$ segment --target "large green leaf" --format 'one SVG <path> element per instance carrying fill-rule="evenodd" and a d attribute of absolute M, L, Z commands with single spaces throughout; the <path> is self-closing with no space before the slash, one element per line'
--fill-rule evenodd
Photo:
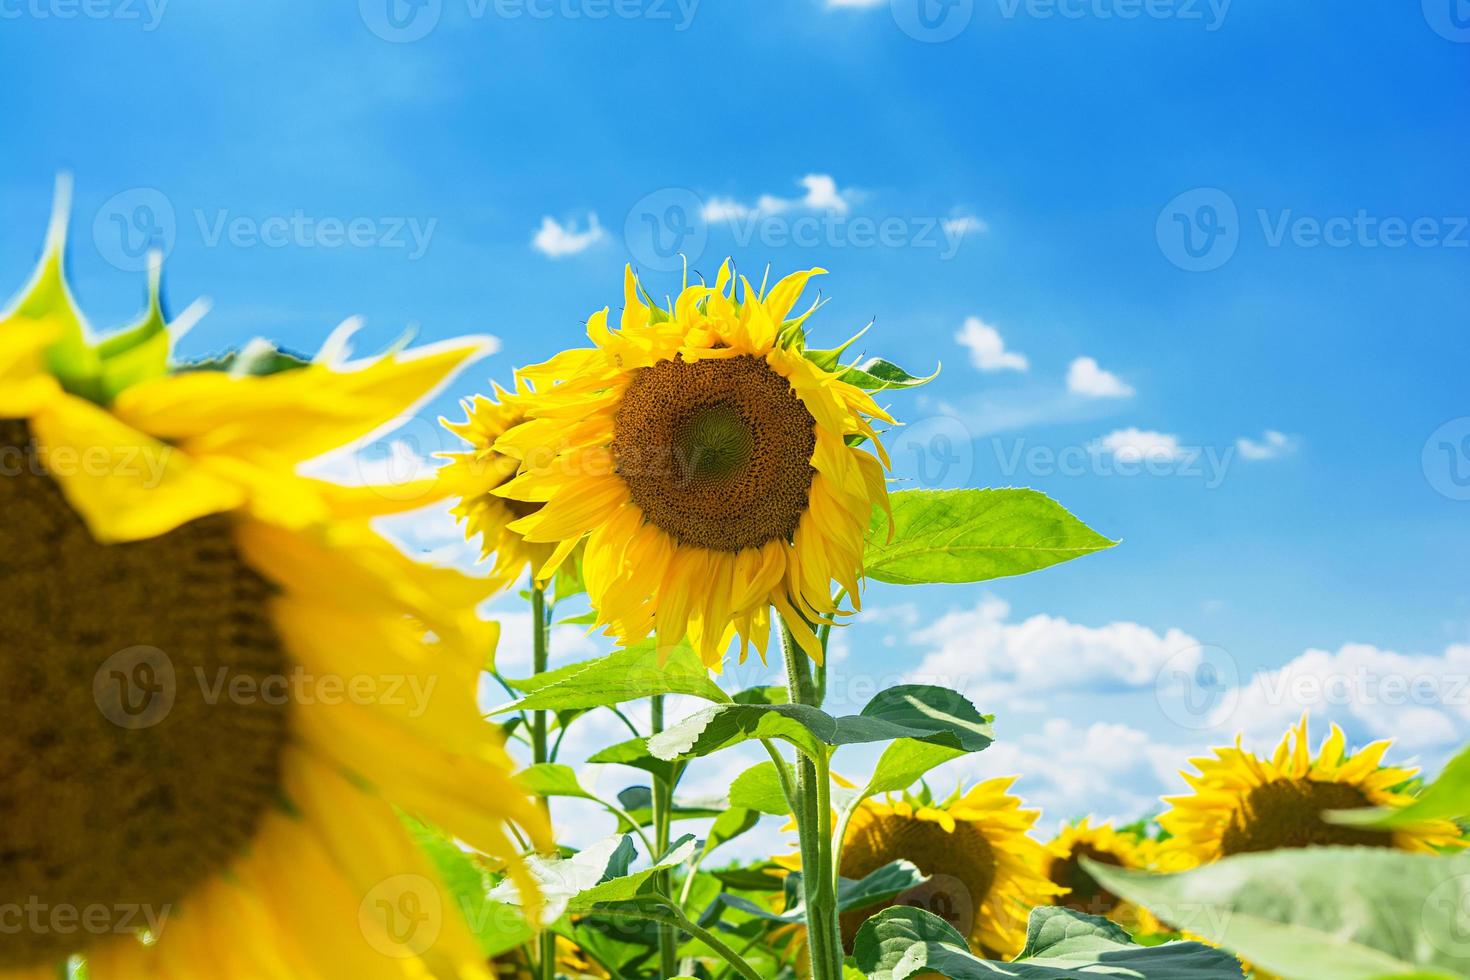
<path fill-rule="evenodd" d="M 1085 862 L 1086 869 L 1111 891 L 1148 908 L 1167 924 L 1203 937 L 1288 980 L 1365 980 L 1412 975 L 1439 978 L 1470 978 L 1470 854 L 1447 857 L 1373 848 L 1330 848 L 1324 847 L 1239 855 L 1180 874 L 1155 875 Z"/>
<path fill-rule="evenodd" d="M 516 774 L 515 778 L 526 790 L 534 795 L 544 797 L 567 797 L 597 800 L 596 796 L 581 786 L 575 771 L 569 766 L 551 763 L 540 763 L 528 767 Z"/>
<path fill-rule="evenodd" d="M 1456 820 L 1470 817 L 1470 747 L 1467 747 L 1447 764 L 1438 779 L 1424 789 L 1412 803 L 1400 809 L 1382 808 L 1368 808 L 1356 810 L 1333 811 L 1327 816 L 1331 821 L 1342 824 L 1388 830 L 1427 820 Z"/>
<path fill-rule="evenodd" d="M 879 692 L 859 714 L 835 718 L 809 705 L 721 705 L 702 710 L 648 740 L 649 751 L 657 758 L 669 760 L 705 755 L 754 738 L 783 739 L 812 756 L 840 745 L 880 742 L 908 738 L 968 751 L 982 749 L 991 743 L 990 718 L 980 714 L 968 700 L 953 690 L 927 685 L 906 685 Z"/>
<path fill-rule="evenodd" d="M 854 959 L 870 980 L 899 980 L 926 973 L 936 973 L 953 980 L 1076 980 L 1092 976 L 1137 980 L 1240 980 L 1242 974 L 1234 956 L 1198 943 L 1175 942 L 1146 948 L 1128 943 L 1083 916 L 1063 911 L 1078 920 L 1074 929 L 1061 928 L 1048 910 L 1045 934 L 1028 941 L 1028 957 L 1007 963 L 981 959 L 970 952 L 964 937 L 945 920 L 918 908 L 898 906 L 882 911 L 865 922 L 855 938 Z"/>
<path fill-rule="evenodd" d="M 917 387 L 928 383 L 939 375 L 939 367 L 927 377 L 914 376 L 895 364 L 882 358 L 873 357 L 845 369 L 839 373 L 839 380 L 871 392 Z"/>
<path fill-rule="evenodd" d="M 708 670 L 687 642 L 663 651 L 651 640 L 626 648 L 619 649 L 604 657 L 573 664 L 526 679 L 506 681 L 513 687 L 527 693 L 523 698 L 494 710 L 493 714 L 516 710 L 531 710 L 603 707 L 663 694 L 687 694 L 722 703 L 730 700 L 708 676 Z"/>
<path fill-rule="evenodd" d="M 649 751 L 646 739 L 640 737 L 613 744 L 588 757 L 587 762 L 598 764 L 620 764 L 645 771 L 666 782 L 672 783 L 677 770 L 682 764 L 656 758 Z"/>
<path fill-rule="evenodd" d="M 894 584 L 967 583 L 1023 574 L 1112 547 L 1117 543 L 1094 532 L 1045 494 L 1027 489 L 906 490 L 891 495 L 893 522 L 881 509 L 874 512 L 864 562 L 869 577 Z"/>
<path fill-rule="evenodd" d="M 746 808 L 767 814 L 781 816 L 792 812 L 783 787 L 781 776 L 773 761 L 758 763 L 735 778 L 730 789 L 730 801 L 732 805 Z M 795 776 L 787 765 L 788 779 L 794 786 Z"/>
<path fill-rule="evenodd" d="M 970 750 L 904 738 L 896 740 L 885 748 L 868 782 L 860 792 L 859 801 L 878 794 L 902 791 L 910 787 L 925 774 L 937 766 L 965 754 Z"/>

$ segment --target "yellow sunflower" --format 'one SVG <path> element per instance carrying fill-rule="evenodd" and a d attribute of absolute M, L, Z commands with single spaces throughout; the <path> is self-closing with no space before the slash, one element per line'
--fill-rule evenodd
<path fill-rule="evenodd" d="M 496 557 L 491 577 L 497 588 L 510 587 L 526 568 L 538 569 L 552 556 L 552 545 L 527 542 L 520 533 L 510 528 L 512 522 L 536 513 L 542 505 L 496 495 L 494 491 L 514 477 L 520 462 L 493 449 L 496 439 L 526 419 L 521 405 L 525 396 L 508 393 L 496 385 L 494 399 L 479 395 L 463 403 L 465 422 L 440 421 L 472 447 L 467 451 L 440 454 L 450 461 L 437 472 L 443 493 L 460 501 L 451 509 L 456 519 L 465 525 L 467 539 L 480 538 L 483 558 Z"/>
<path fill-rule="evenodd" d="M 1416 769 L 1382 766 L 1390 741 L 1378 741 L 1349 756 L 1343 731 L 1334 724 L 1314 760 L 1310 750 L 1307 717 L 1300 724 L 1287 732 L 1269 760 L 1242 749 L 1240 738 L 1232 748 L 1216 749 L 1213 757 L 1191 760 L 1200 772 L 1183 774 L 1194 793 L 1165 799 L 1171 807 L 1158 821 L 1171 836 L 1158 849 L 1160 870 L 1179 871 L 1235 854 L 1324 845 L 1365 846 L 1424 852 L 1462 845 L 1460 831 L 1452 822 L 1427 820 L 1388 833 L 1336 825 L 1321 818 L 1322 811 L 1368 807 L 1401 807 L 1413 798 L 1394 789 L 1415 776 Z"/>
<path fill-rule="evenodd" d="M 84 955 L 93 978 L 471 977 L 488 975 L 477 944 L 401 823 L 400 810 L 422 816 L 496 859 L 533 896 L 509 823 L 548 845 L 541 811 L 515 788 L 501 741 L 481 722 L 474 698 L 478 668 L 496 631 L 468 613 L 487 591 L 485 582 L 415 564 L 367 527 L 369 516 L 427 502 L 419 495 L 338 486 L 297 476 L 294 467 L 408 412 L 482 349 L 473 341 L 338 368 L 316 363 L 264 377 L 214 370 L 168 373 L 166 336 L 149 327 L 92 346 L 70 299 L 61 264 L 64 219 L 57 219 L 41 268 L 15 308 L 0 317 L 0 595 L 0 774 L 0 978 L 52 978 L 70 955 Z M 154 355 L 138 347 L 165 336 L 157 371 L 139 367 Z"/>
<path fill-rule="evenodd" d="M 689 637 L 708 665 L 717 666 L 727 643 L 738 633 L 744 658 L 752 640 L 764 657 L 773 606 L 780 612 L 803 649 L 819 661 L 823 652 L 809 623 L 828 622 L 838 612 L 831 591 L 834 580 L 858 604 L 863 544 L 874 506 L 887 503 L 884 452 L 870 420 L 892 421 L 867 393 L 817 365 L 802 351 L 802 317 L 787 318 L 816 269 L 788 276 L 769 290 L 756 291 L 742 276 L 739 293 L 727 262 L 712 286 L 687 286 L 668 310 L 644 303 L 641 285 L 627 269 L 620 330 L 609 329 L 606 308 L 589 318 L 590 349 L 571 349 L 521 374 L 535 388 L 521 403 L 528 420 L 500 436 L 494 448 L 521 461 L 520 475 L 492 491 L 502 497 L 545 506 L 508 525 L 528 542 L 554 544 L 555 552 L 536 574 L 543 582 L 585 538 L 584 579 L 600 625 L 624 643 L 655 633 L 662 647 Z"/>
<path fill-rule="evenodd" d="M 1081 865 L 1080 858 L 1085 857 L 1102 864 L 1132 869 L 1147 868 L 1147 842 L 1135 834 L 1117 830 L 1109 822 L 1094 826 L 1088 817 L 1066 826 L 1045 848 L 1044 872 L 1053 883 L 1066 890 L 1066 894 L 1056 897 L 1055 904 L 1088 914 L 1107 917 L 1131 929 L 1140 927 L 1140 910 L 1104 888 Z"/>
<path fill-rule="evenodd" d="M 884 802 L 868 800 L 856 811 L 844 838 L 839 874 L 857 880 L 896 860 L 906 859 L 931 878 L 927 883 L 897 896 L 892 902 L 844 913 L 841 919 L 843 942 L 849 949 L 863 921 L 892 904 L 919 907 L 945 919 L 988 956 L 1005 959 L 1015 955 L 1024 945 L 1029 912 L 1035 906 L 1048 904 L 1064 890 L 1043 873 L 1044 851 L 1028 834 L 1039 812 L 1021 809 L 1021 800 L 1008 792 L 1016 777 L 989 780 L 946 802 L 935 805 L 909 796 Z"/>

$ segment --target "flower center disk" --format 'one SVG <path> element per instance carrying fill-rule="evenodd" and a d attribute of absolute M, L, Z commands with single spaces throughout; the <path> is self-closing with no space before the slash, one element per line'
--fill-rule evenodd
<path fill-rule="evenodd" d="M 646 519 L 685 545 L 732 553 L 777 540 L 790 540 L 809 504 L 816 422 L 787 380 L 754 355 L 691 362 L 667 360 L 636 371 L 615 414 L 613 450 L 617 470 Z"/>
<path fill-rule="evenodd" d="M 1067 858 L 1054 862 L 1049 876 L 1053 883 L 1071 889 L 1070 893 L 1057 899 L 1059 905 L 1092 915 L 1106 916 L 1116 908 L 1119 902 L 1118 897 L 1106 889 L 1089 873 L 1082 867 L 1080 859 L 1084 856 L 1101 864 L 1118 867 L 1123 864 L 1115 855 L 1087 844 L 1078 844 Z"/>
<path fill-rule="evenodd" d="M 177 902 L 245 849 L 268 808 L 279 798 L 281 756 L 287 740 L 289 714 L 283 698 L 263 695 L 262 682 L 284 676 L 288 662 L 268 612 L 273 589 L 238 556 L 229 517 L 209 517 L 152 540 L 120 545 L 98 545 L 43 466 L 24 423 L 0 420 L 0 718 L 0 906 L 21 909 L 21 929 L 0 943 L 0 971 L 57 963 L 91 942 L 167 920 Z"/>
<path fill-rule="evenodd" d="M 1234 814 L 1222 838 L 1223 855 L 1315 846 L 1363 846 L 1392 847 L 1392 836 L 1385 833 L 1329 824 L 1320 816 L 1323 810 L 1363 808 L 1370 802 L 1361 790 L 1349 784 L 1283 779 L 1267 783 L 1251 790 L 1241 809 Z"/>

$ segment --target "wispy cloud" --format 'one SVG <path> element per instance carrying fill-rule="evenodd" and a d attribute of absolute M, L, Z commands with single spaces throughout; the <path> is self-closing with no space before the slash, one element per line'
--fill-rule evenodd
<path fill-rule="evenodd" d="M 733 198 L 713 197 L 706 201 L 702 209 L 702 217 L 709 223 L 738 220 L 754 216 L 766 216 L 796 210 L 824 211 L 845 214 L 851 209 L 855 193 L 850 189 L 840 189 L 835 179 L 829 174 L 808 174 L 796 181 L 805 190 L 801 196 L 788 198 L 770 194 L 762 194 L 754 204 L 745 204 Z"/>
<path fill-rule="evenodd" d="M 1095 447 L 1114 456 L 1118 460 L 1132 463 L 1148 461 L 1166 462 L 1184 458 L 1185 454 L 1176 435 L 1131 427 L 1113 431 L 1095 442 Z"/>
<path fill-rule="evenodd" d="M 599 223 L 595 213 L 589 213 L 587 229 L 579 231 L 574 220 L 564 225 L 550 216 L 543 217 L 541 226 L 533 237 L 532 246 L 538 251 L 551 258 L 556 259 L 578 254 L 585 251 L 606 238 L 606 233 Z"/>
<path fill-rule="evenodd" d="M 948 237 L 962 237 L 969 234 L 983 234 L 989 230 L 988 224 L 983 220 L 972 215 L 963 215 L 941 220 L 942 227 Z"/>
<path fill-rule="evenodd" d="M 1093 398 L 1123 398 L 1130 397 L 1135 393 L 1135 389 L 1121 380 L 1118 376 L 1109 371 L 1102 369 L 1093 357 L 1082 356 L 1072 361 L 1068 369 L 1067 380 L 1068 389 L 1074 393 Z"/>
<path fill-rule="evenodd" d="M 975 316 L 966 318 L 961 328 L 955 335 L 956 342 L 969 349 L 972 366 L 984 372 L 995 372 L 1007 370 L 1026 371 L 1029 367 L 1028 359 L 1023 355 L 1006 349 L 1005 342 L 996 328 Z"/>
<path fill-rule="evenodd" d="M 1259 441 L 1246 437 L 1241 437 L 1236 440 L 1237 450 L 1243 459 L 1255 461 L 1277 459 L 1294 453 L 1299 445 L 1299 439 L 1275 430 L 1266 430 Z"/>

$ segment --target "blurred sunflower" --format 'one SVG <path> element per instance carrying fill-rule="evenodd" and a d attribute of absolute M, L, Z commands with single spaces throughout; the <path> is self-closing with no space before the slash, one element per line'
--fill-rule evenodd
<path fill-rule="evenodd" d="M 1306 717 L 1284 735 L 1270 759 L 1261 758 L 1243 749 L 1238 738 L 1235 747 L 1216 749 L 1213 757 L 1191 760 L 1200 772 L 1183 774 L 1194 793 L 1165 799 L 1171 807 L 1158 821 L 1171 836 L 1159 847 L 1160 870 L 1177 871 L 1236 854 L 1325 845 L 1380 847 L 1431 853 L 1446 847 L 1463 846 L 1459 830 L 1452 822 L 1428 820 L 1388 832 L 1335 825 L 1323 819 L 1322 811 L 1407 805 L 1413 797 L 1395 790 L 1416 774 L 1416 769 L 1382 766 L 1390 741 L 1378 741 L 1348 756 L 1344 733 L 1335 723 L 1314 760 L 1311 754 Z"/>
<path fill-rule="evenodd" d="M 420 815 L 501 862 L 530 898 L 535 893 L 507 824 L 519 824 L 540 847 L 550 844 L 541 812 L 512 783 L 504 747 L 475 708 L 476 675 L 496 631 L 467 613 L 487 591 L 484 582 L 417 565 L 367 527 L 370 516 L 427 502 L 420 493 L 344 487 L 296 475 L 295 467 L 408 412 L 483 349 L 471 340 L 354 365 L 311 364 L 263 377 L 212 369 L 168 374 L 168 338 L 153 278 L 149 317 L 134 330 L 92 346 L 70 296 L 62 268 L 64 199 L 38 274 L 0 325 L 0 650 L 0 719 L 0 905 L 35 910 L 25 929 L 0 943 L 0 978 L 51 978 L 70 955 L 83 953 L 95 978 L 485 976 L 488 969 L 468 928 L 448 913 L 424 922 L 390 918 L 437 902 L 433 868 L 402 827 L 399 810 Z M 87 927 L 57 927 L 67 909 Z"/>
<path fill-rule="evenodd" d="M 552 545 L 531 543 L 509 527 L 510 523 L 538 512 L 542 505 L 496 495 L 494 491 L 514 477 L 520 461 L 496 451 L 493 447 L 499 437 L 526 419 L 521 405 L 525 397 L 507 392 L 496 385 L 493 399 L 480 395 L 463 403 L 465 422 L 440 421 L 471 446 L 470 450 L 440 454 L 450 461 L 437 472 L 443 493 L 460 501 L 451 509 L 455 518 L 465 525 L 467 539 L 480 538 L 482 558 L 496 557 L 491 577 L 497 588 L 508 588 L 527 568 L 538 569 L 552 556 Z"/>
<path fill-rule="evenodd" d="M 662 647 L 689 637 L 707 664 L 717 667 L 726 644 L 738 633 L 743 660 L 752 641 L 764 657 L 774 605 L 808 655 L 819 661 L 823 652 L 810 623 L 828 622 L 838 612 L 830 590 L 835 580 L 858 605 L 862 550 L 874 506 L 887 503 L 884 452 L 870 420 L 892 421 L 868 394 L 814 363 L 802 351 L 802 324 L 809 313 L 787 319 L 816 269 L 788 276 L 769 290 L 756 291 L 742 276 L 739 295 L 727 261 L 713 286 L 687 286 L 667 311 L 651 304 L 629 268 L 619 330 L 609 329 L 606 308 L 590 317 L 587 332 L 595 347 L 567 351 L 520 373 L 535 389 L 520 403 L 528 420 L 500 436 L 494 448 L 521 461 L 519 476 L 493 490 L 496 495 L 544 507 L 507 525 L 527 542 L 553 544 L 555 553 L 536 573 L 543 582 L 585 538 L 584 578 L 601 626 L 625 643 L 654 633 Z M 856 446 L 870 440 L 873 453 Z"/>
<path fill-rule="evenodd" d="M 1008 792 L 1016 777 L 992 779 L 937 805 L 924 797 L 865 801 L 855 814 L 844 837 L 839 874 L 857 880 L 898 859 L 908 860 L 931 878 L 927 883 L 898 895 L 893 901 L 843 913 L 841 920 L 843 942 L 849 949 L 862 923 L 883 909 L 895 905 L 917 906 L 945 919 L 989 956 L 1008 959 L 1023 948 L 1030 909 L 1048 904 L 1064 889 L 1047 878 L 1042 869 L 1045 858 L 1041 845 L 1027 835 L 1039 812 L 1021 809 L 1021 801 Z"/>
<path fill-rule="evenodd" d="M 1094 826 L 1088 817 L 1063 827 L 1057 837 L 1045 846 L 1044 872 L 1053 883 L 1068 891 L 1056 898 L 1055 904 L 1091 915 L 1108 917 L 1130 928 L 1139 926 L 1139 910 L 1106 889 L 1082 867 L 1080 858 L 1085 857 L 1102 864 L 1131 869 L 1147 868 L 1146 842 L 1137 835 L 1115 829 L 1109 822 Z"/>

